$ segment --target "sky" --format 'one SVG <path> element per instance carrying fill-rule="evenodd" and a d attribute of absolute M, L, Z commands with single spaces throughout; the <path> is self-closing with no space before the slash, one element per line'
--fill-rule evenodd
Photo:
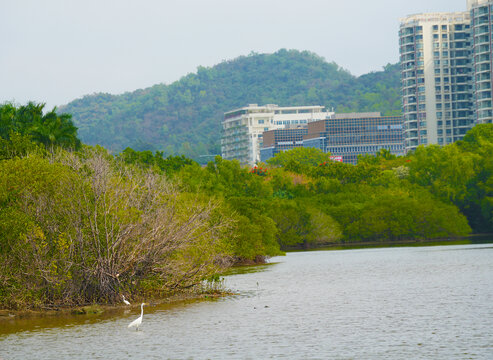
<path fill-rule="evenodd" d="M 282 48 L 311 51 L 358 76 L 373 71 L 381 70 L 386 64 L 398 62 L 398 40 L 399 18 L 415 13 L 466 11 L 466 0 L 230 0 L 0 0 L 0 103 L 9 102 L 24 104 L 30 101 L 46 103 L 46 108 L 63 105 L 85 95 L 102 92 L 117 94 L 144 88 L 160 83 L 169 84 L 190 73 L 196 72 L 198 66 L 211 67 L 223 61 L 252 53 L 273 53 Z"/>

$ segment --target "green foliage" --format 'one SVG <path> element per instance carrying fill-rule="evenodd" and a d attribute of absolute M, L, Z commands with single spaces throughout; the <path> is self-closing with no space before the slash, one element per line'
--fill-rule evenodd
<path fill-rule="evenodd" d="M 174 156 L 170 155 L 166 158 L 163 157 L 165 153 L 157 151 L 154 154 L 150 151 L 136 151 L 130 148 L 126 148 L 123 152 L 117 155 L 117 157 L 126 163 L 135 165 L 146 168 L 151 168 L 162 174 L 166 174 L 167 176 L 171 176 L 185 166 L 195 164 L 195 161 L 187 158 L 183 155 L 179 156 Z"/>
<path fill-rule="evenodd" d="M 478 232 L 493 232 L 493 160 L 493 124 L 483 124 L 476 126 L 467 133 L 463 140 L 444 147 L 435 146 L 419 147 L 409 159 L 409 177 L 410 181 L 426 188 L 443 201 L 455 204 L 468 219 L 474 230 Z"/>
<path fill-rule="evenodd" d="M 231 216 L 210 201 L 209 197 L 179 192 L 163 176 L 126 165 L 115 159 L 102 148 L 84 148 L 80 154 L 55 151 L 49 158 L 34 155 L 0 161 L 0 299 L 0 306 L 12 308 L 36 306 L 42 304 L 77 304 L 91 302 L 112 302 L 119 299 L 119 292 L 124 289 L 133 294 L 180 289 L 200 284 L 203 278 L 217 272 L 220 259 L 230 257 Z"/>
<path fill-rule="evenodd" d="M 190 74 L 169 85 L 161 84 L 121 95 L 98 94 L 86 96 L 73 101 L 60 110 L 72 113 L 82 140 L 91 145 L 100 144 L 118 153 L 129 146 L 138 151 L 163 151 L 165 155 L 182 154 L 204 163 L 202 155 L 220 153 L 221 121 L 225 112 L 252 103 L 264 104 L 273 103 L 283 106 L 315 104 L 333 108 L 339 112 L 351 111 L 379 111 L 386 115 L 399 115 L 401 110 L 399 69 L 397 64 L 388 65 L 381 71 L 368 74 L 357 78 L 338 66 L 310 52 L 283 49 L 273 54 L 254 54 L 223 62 L 213 67 L 199 67 L 196 73 Z"/>
<path fill-rule="evenodd" d="M 0 105 L 0 138 L 6 141 L 12 141 L 11 146 L 15 143 L 14 147 L 21 147 L 15 151 L 26 152 L 26 140 L 28 139 L 35 143 L 44 145 L 48 149 L 55 147 L 59 147 L 77 149 L 82 145 L 77 136 L 77 129 L 73 124 L 71 114 L 63 113 L 58 115 L 55 108 L 43 115 L 44 104 L 37 104 L 30 102 L 26 105 L 16 107 L 11 104 Z M 11 139 L 12 134 L 17 138 Z M 20 144 L 21 140 L 25 145 Z M 23 139 L 18 136 L 19 134 Z"/>
<path fill-rule="evenodd" d="M 285 170 L 294 172 L 300 174 L 308 174 L 312 168 L 324 163 L 331 162 L 330 155 L 331 154 L 322 152 L 320 149 L 312 148 L 299 147 L 291 150 L 277 153 L 275 156 L 267 160 L 267 164 L 274 166 L 282 166 Z"/>
<path fill-rule="evenodd" d="M 385 192 L 381 195 L 365 202 L 359 212 L 357 219 L 349 223 L 346 229 L 346 236 L 351 239 L 377 241 L 420 239 L 438 238 L 464 236 L 469 233 L 470 229 L 464 216 L 460 214 L 455 206 L 444 204 L 432 198 L 427 194 L 420 196 L 416 194 L 398 194 Z"/>
<path fill-rule="evenodd" d="M 332 217 L 326 214 L 315 206 L 309 205 L 305 202 L 288 200 L 289 199 L 279 199 L 271 201 L 269 215 L 275 221 L 278 228 L 277 239 L 282 248 L 304 247 L 320 245 L 332 243 L 340 239 L 342 235 L 338 224 Z"/>
<path fill-rule="evenodd" d="M 272 219 L 266 215 L 268 204 L 262 200 L 249 197 L 233 197 L 228 199 L 228 204 L 236 214 L 236 220 L 235 229 L 236 237 L 233 241 L 234 251 L 235 256 L 241 259 L 257 260 L 262 259 L 266 256 L 273 256 L 281 254 L 278 243 L 276 241 L 276 236 L 277 230 L 276 225 Z"/>
<path fill-rule="evenodd" d="M 41 154 L 45 153 L 45 148 L 31 140 L 31 136 L 27 135 L 22 135 L 16 132 L 10 132 L 7 138 L 0 138 L 0 160 L 26 156 L 27 154 L 31 154 L 36 153 Z"/>

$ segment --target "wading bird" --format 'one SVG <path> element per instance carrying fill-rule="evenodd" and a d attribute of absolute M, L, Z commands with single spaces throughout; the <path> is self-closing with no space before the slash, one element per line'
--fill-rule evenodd
<path fill-rule="evenodd" d="M 131 305 L 130 302 L 126 300 L 124 295 L 122 293 L 123 302 L 127 305 Z"/>
<path fill-rule="evenodd" d="M 141 316 L 135 320 L 131 322 L 128 326 L 129 327 L 127 328 L 136 327 L 136 331 L 138 331 L 139 327 L 142 323 L 143 317 L 143 306 L 145 305 L 149 305 L 146 303 L 142 303 L 141 306 Z"/>

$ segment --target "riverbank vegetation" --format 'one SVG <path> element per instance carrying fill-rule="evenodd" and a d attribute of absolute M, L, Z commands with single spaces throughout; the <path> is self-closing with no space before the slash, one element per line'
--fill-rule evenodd
<path fill-rule="evenodd" d="M 203 288 L 204 280 L 217 281 L 217 274 L 234 264 L 262 262 L 266 257 L 280 255 L 284 250 L 354 242 L 388 242 L 464 236 L 472 232 L 493 232 L 493 125 L 478 125 L 467 134 L 463 141 L 443 147 L 434 146 L 422 147 L 405 157 L 396 157 L 383 150 L 376 156 L 361 157 L 357 166 L 332 162 L 327 155 L 312 149 L 297 149 L 281 154 L 253 169 L 217 157 L 205 167 L 183 156 L 165 156 L 160 152 L 125 150 L 115 155 L 100 147 L 81 145 L 69 114 L 42 113 L 42 106 L 32 104 L 16 107 L 7 103 L 0 108 L 0 307 L 12 309 L 38 308 L 50 306 L 119 302 L 123 293 L 128 298 L 167 296 L 180 291 Z"/>

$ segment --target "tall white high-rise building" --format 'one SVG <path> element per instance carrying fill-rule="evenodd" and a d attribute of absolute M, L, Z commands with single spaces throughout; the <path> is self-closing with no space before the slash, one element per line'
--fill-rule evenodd
<path fill-rule="evenodd" d="M 492 95 L 492 64 L 493 18 L 493 1 L 489 0 L 468 0 L 467 5 L 470 13 L 471 25 L 471 62 L 473 73 L 472 89 L 473 97 L 473 108 L 474 118 L 477 123 L 492 123 L 493 118 Z"/>
<path fill-rule="evenodd" d="M 470 62 L 470 21 L 468 11 L 458 13 L 435 13 L 414 15 L 401 19 L 400 32 L 400 56 L 403 108 L 405 151 L 411 151 L 420 145 L 435 144 L 446 145 L 462 138 L 473 123 L 471 104 L 472 97 L 471 88 L 472 72 Z"/>
<path fill-rule="evenodd" d="M 493 122 L 492 90 L 493 86 L 493 0 L 467 0 L 467 11 L 451 13 L 433 13 L 412 15 L 402 19 L 399 31 L 403 113 L 405 132 L 404 140 L 406 152 L 415 149 L 418 145 L 435 144 L 445 145 L 462 139 L 466 132 L 476 124 Z"/>

